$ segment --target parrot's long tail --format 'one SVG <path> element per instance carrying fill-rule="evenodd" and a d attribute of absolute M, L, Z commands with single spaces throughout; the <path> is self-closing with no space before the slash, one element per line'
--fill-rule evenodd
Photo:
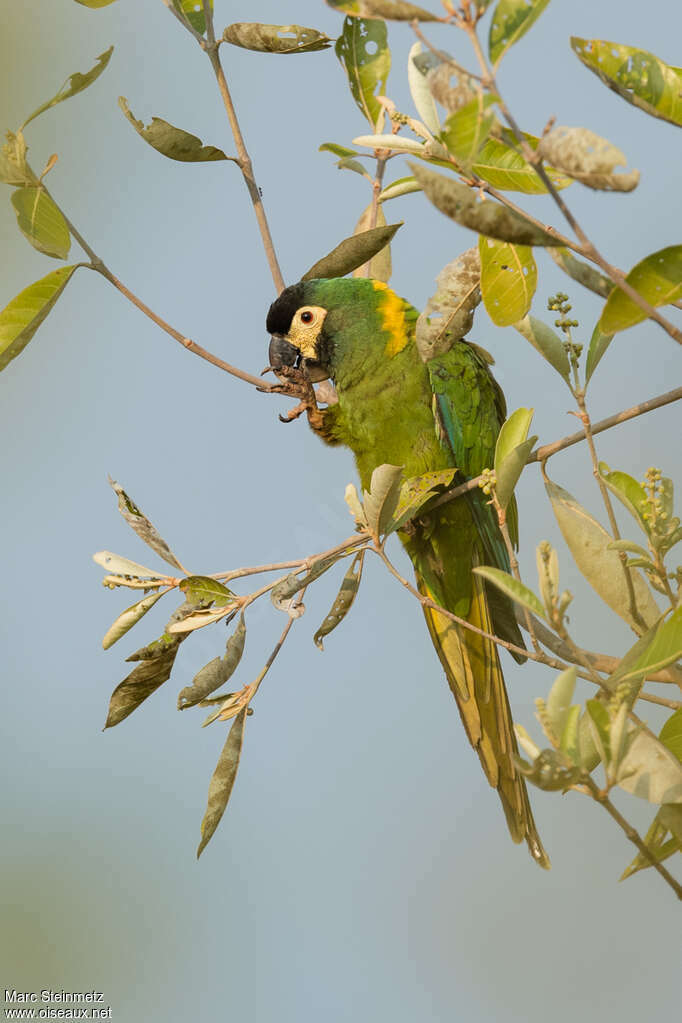
<path fill-rule="evenodd" d="M 534 860 L 548 870 L 550 862 L 539 837 L 534 821 L 524 780 L 514 764 L 513 755 L 518 752 L 510 707 L 496 645 L 488 639 L 458 625 L 431 608 L 423 608 L 431 637 L 444 669 L 457 704 L 470 742 L 477 752 L 490 785 L 498 790 L 512 839 L 518 843 L 525 839 Z M 483 581 L 479 576 L 472 575 L 473 592 L 468 622 L 486 632 L 495 635 Z M 438 603 L 418 571 L 417 584 L 422 594 Z"/>

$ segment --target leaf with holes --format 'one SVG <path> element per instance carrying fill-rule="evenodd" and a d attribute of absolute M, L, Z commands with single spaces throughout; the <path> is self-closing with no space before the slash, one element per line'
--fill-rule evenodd
<path fill-rule="evenodd" d="M 328 614 L 314 635 L 313 639 L 318 649 L 323 650 L 323 638 L 329 634 L 338 626 L 348 613 L 358 592 L 361 580 L 365 551 L 361 550 L 354 558 L 342 582 L 340 589 Z"/>
<path fill-rule="evenodd" d="M 204 34 L 206 30 L 206 25 L 203 7 L 202 0 L 172 0 L 173 6 L 187 21 L 197 33 Z M 208 6 L 211 12 L 213 11 L 213 0 L 208 0 Z"/>
<path fill-rule="evenodd" d="M 453 468 L 428 472 L 404 481 L 401 485 L 398 502 L 395 511 L 387 528 L 387 534 L 399 530 L 411 519 L 415 517 L 429 500 L 440 492 L 443 488 L 451 485 L 457 470 Z"/>
<path fill-rule="evenodd" d="M 676 301 L 682 296 L 682 244 L 667 247 L 651 254 L 637 264 L 626 276 L 626 282 L 651 305 L 656 307 Z M 610 295 L 603 310 L 599 323 L 600 330 L 605 334 L 612 334 L 626 329 L 646 319 L 648 315 L 629 297 L 617 286 Z"/>
<path fill-rule="evenodd" d="M 244 22 L 231 24 L 224 30 L 222 39 L 230 44 L 253 51 L 283 54 L 291 54 L 311 52 L 328 48 L 332 41 L 328 36 L 316 30 L 298 25 L 276 25 Z"/>
<path fill-rule="evenodd" d="M 113 51 L 113 45 L 107 50 L 98 56 L 92 69 L 84 74 L 77 72 L 71 75 L 55 96 L 37 108 L 24 122 L 21 127 L 23 129 L 34 119 L 44 112 L 61 102 L 75 95 L 89 87 L 102 73 L 106 69 Z"/>
<path fill-rule="evenodd" d="M 490 60 L 494 65 L 498 63 L 509 48 L 525 35 L 539 17 L 548 4 L 550 0 L 499 0 L 491 21 L 488 44 Z"/>
<path fill-rule="evenodd" d="M 482 236 L 479 239 L 479 251 L 481 262 L 481 291 L 484 304 L 489 315 L 497 326 L 507 326 L 515 324 L 527 314 L 537 285 L 537 269 L 531 248 L 524 245 L 516 245 Z"/>
<path fill-rule="evenodd" d="M 11 201 L 16 213 L 18 227 L 33 247 L 42 253 L 54 258 L 63 259 L 67 257 L 71 243 L 69 229 L 61 212 L 42 187 L 21 187 L 12 194 Z"/>
<path fill-rule="evenodd" d="M 207 806 L 201 825 L 201 840 L 197 850 L 197 858 L 199 857 L 215 832 L 226 809 L 236 779 L 243 743 L 244 731 L 248 708 L 244 707 L 236 716 L 230 730 L 209 785 Z"/>
<path fill-rule="evenodd" d="M 437 289 L 434 295 L 430 297 L 416 324 L 416 345 L 423 361 L 427 362 L 435 356 L 449 351 L 453 344 L 462 338 L 472 329 L 475 310 L 481 300 L 481 266 L 478 248 L 473 247 L 465 252 L 443 268 L 436 279 Z"/>
<path fill-rule="evenodd" d="M 377 93 L 381 94 L 385 92 L 387 80 L 391 65 L 391 55 L 388 46 L 386 24 L 382 21 L 346 17 L 342 33 L 335 44 L 335 52 L 347 74 L 351 93 L 357 105 L 372 127 L 380 130 L 384 119 L 384 112 L 376 97 Z"/>
<path fill-rule="evenodd" d="M 10 361 L 21 353 L 52 310 L 78 266 L 74 265 L 59 268 L 29 286 L 17 295 L 0 313 L 0 370 L 4 369 Z"/>
<path fill-rule="evenodd" d="M 387 246 L 403 222 L 382 227 L 376 227 L 345 239 L 334 249 L 311 267 L 301 278 L 302 281 L 321 278 L 334 278 L 344 276 L 374 257 L 378 253 Z"/>
<path fill-rule="evenodd" d="M 651 115 L 677 125 L 682 125 L 682 68 L 670 66 L 648 51 L 602 40 L 589 40 L 578 37 L 571 37 L 571 47 L 582 62 L 610 88 L 626 100 Z"/>
<path fill-rule="evenodd" d="M 207 162 L 229 159 L 223 151 L 213 146 L 204 146 L 200 138 L 172 125 L 163 119 L 154 117 L 146 128 L 143 122 L 135 118 L 130 110 L 125 97 L 119 97 L 119 106 L 128 120 L 138 133 L 151 147 L 168 158 L 181 162 Z"/>
<path fill-rule="evenodd" d="M 486 236 L 519 245 L 555 246 L 560 244 L 557 238 L 531 222 L 521 215 L 494 201 L 479 198 L 478 193 L 452 178 L 435 172 L 418 164 L 410 163 L 410 169 L 429 200 L 442 212 L 458 223 Z M 519 320 L 524 313 L 520 313 L 515 318 Z"/>
<path fill-rule="evenodd" d="M 537 151 L 542 158 L 575 180 L 594 190 L 630 192 L 638 185 L 640 176 L 638 171 L 616 171 L 617 166 L 624 166 L 627 161 L 625 155 L 609 141 L 582 127 L 556 126 L 540 140 Z"/>
<path fill-rule="evenodd" d="M 401 21 L 411 21 L 415 19 L 422 21 L 433 21 L 438 20 L 438 16 L 430 13 L 422 8 L 402 0 L 327 0 L 328 5 L 334 9 L 346 13 L 349 17 L 360 18 L 380 18 Z"/>

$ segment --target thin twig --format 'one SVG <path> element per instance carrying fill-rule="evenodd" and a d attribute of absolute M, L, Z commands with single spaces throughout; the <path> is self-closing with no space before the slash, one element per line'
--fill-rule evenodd
<path fill-rule="evenodd" d="M 682 899 L 682 887 L 659 861 L 645 843 L 639 834 L 618 811 L 605 792 L 604 793 L 588 774 L 581 781 L 594 800 L 602 805 L 623 831 L 626 836 L 638 849 L 641 854 L 661 876 L 677 895 L 678 899 Z"/>

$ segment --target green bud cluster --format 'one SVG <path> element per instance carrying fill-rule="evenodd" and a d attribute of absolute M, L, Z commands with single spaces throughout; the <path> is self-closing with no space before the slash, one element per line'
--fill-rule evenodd
<path fill-rule="evenodd" d="M 478 485 L 485 495 L 490 495 L 493 487 L 496 485 L 496 475 L 494 471 L 490 469 L 484 469 L 480 475 Z"/>

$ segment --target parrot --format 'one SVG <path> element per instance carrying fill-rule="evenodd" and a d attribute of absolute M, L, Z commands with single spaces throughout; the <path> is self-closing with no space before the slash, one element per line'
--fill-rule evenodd
<path fill-rule="evenodd" d="M 270 369 L 285 374 L 295 368 L 309 383 L 332 380 L 338 400 L 308 417 L 312 427 L 328 445 L 344 445 L 352 450 L 362 486 L 369 491 L 373 469 L 385 463 L 402 467 L 404 479 L 455 466 L 454 485 L 475 477 L 493 464 L 496 439 L 507 412 L 503 393 L 490 371 L 491 355 L 476 345 L 460 338 L 424 363 L 415 342 L 418 311 L 384 283 L 364 276 L 305 280 L 285 288 L 267 312 Z M 478 487 L 429 511 L 429 504 L 397 534 L 413 566 L 419 593 L 479 629 L 525 648 L 509 599 L 471 570 L 478 565 L 493 565 L 509 573 L 510 563 L 495 512 Z M 518 751 L 497 645 L 492 640 L 456 624 L 431 607 L 422 605 L 427 627 L 456 702 L 469 741 L 477 753 L 488 781 L 499 795 L 512 839 L 518 843 L 525 840 L 534 861 L 546 869 L 550 864 L 535 825 L 524 780 L 514 759 Z M 518 546 L 517 508 L 513 499 L 506 512 L 512 542 Z"/>

